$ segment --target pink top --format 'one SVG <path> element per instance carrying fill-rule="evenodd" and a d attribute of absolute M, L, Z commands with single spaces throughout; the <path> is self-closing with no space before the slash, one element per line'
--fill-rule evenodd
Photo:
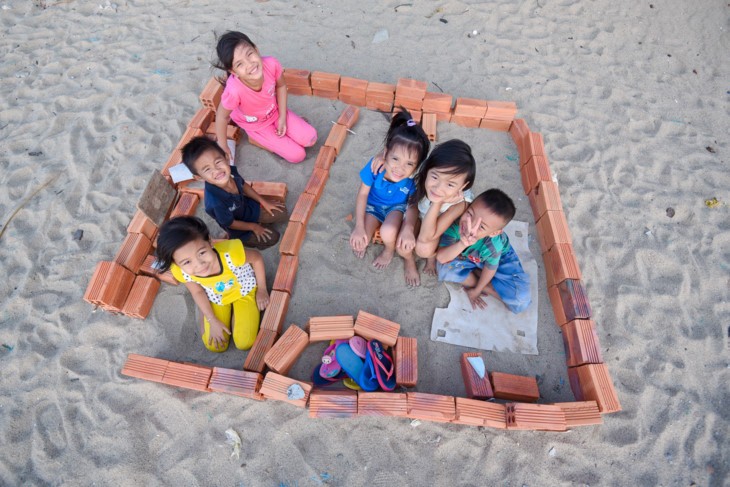
<path fill-rule="evenodd" d="M 263 76 L 264 80 L 260 91 L 256 91 L 250 88 L 233 75 L 228 77 L 221 99 L 222 106 L 231 111 L 231 117 L 236 124 L 243 129 L 256 131 L 268 125 L 278 118 L 278 108 L 276 96 L 276 83 L 283 71 L 282 67 L 278 60 L 273 57 L 262 57 Z"/>

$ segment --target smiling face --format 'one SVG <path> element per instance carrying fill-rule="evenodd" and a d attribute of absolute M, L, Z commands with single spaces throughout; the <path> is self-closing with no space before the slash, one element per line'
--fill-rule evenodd
<path fill-rule="evenodd" d="M 219 187 L 225 187 L 231 179 L 231 171 L 228 159 L 219 151 L 210 149 L 203 152 L 193 164 L 196 179 L 205 181 Z"/>
<path fill-rule="evenodd" d="M 450 174 L 443 170 L 448 168 L 439 169 L 433 168 L 428 171 L 424 184 L 427 198 L 432 202 L 454 202 L 463 198 L 461 192 L 467 184 L 467 174 Z"/>
<path fill-rule="evenodd" d="M 257 49 L 245 43 L 241 43 L 235 48 L 230 72 L 238 78 L 242 82 L 250 87 L 259 87 L 263 81 L 263 63 Z"/>
<path fill-rule="evenodd" d="M 174 263 L 187 274 L 199 277 L 206 277 L 220 273 L 221 271 L 217 255 L 209 241 L 201 239 L 196 239 L 178 248 L 172 255 Z"/>
<path fill-rule="evenodd" d="M 384 163 L 385 171 L 385 178 L 392 182 L 398 182 L 411 176 L 417 168 L 417 161 L 416 154 L 403 145 L 394 145 L 386 154 Z"/>
<path fill-rule="evenodd" d="M 472 225 L 476 224 L 477 220 L 481 219 L 481 223 L 476 233 L 476 239 L 482 239 L 486 237 L 494 237 L 500 234 L 507 223 L 504 218 L 491 211 L 485 204 L 476 199 L 467 209 L 461 218 L 460 225 L 461 230 L 464 230 L 470 218 Z"/>

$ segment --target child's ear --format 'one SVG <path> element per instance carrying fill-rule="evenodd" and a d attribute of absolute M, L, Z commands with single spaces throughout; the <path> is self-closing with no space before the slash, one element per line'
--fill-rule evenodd
<path fill-rule="evenodd" d="M 501 229 L 499 230 L 494 232 L 489 235 L 490 239 L 491 238 L 495 237 L 503 233 L 503 229 Z"/>

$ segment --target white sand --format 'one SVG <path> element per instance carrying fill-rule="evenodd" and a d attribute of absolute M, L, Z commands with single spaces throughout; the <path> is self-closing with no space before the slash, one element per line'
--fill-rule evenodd
<path fill-rule="evenodd" d="M 0 240 L 0 260 L 5 278 L 0 286 L 0 341 L 13 349 L 0 348 L 0 485 L 472 485 L 723 485 L 728 474 L 728 354 L 730 242 L 728 146 L 728 7 L 725 2 L 645 1 L 502 1 L 476 5 L 465 2 L 398 2 L 220 2 L 184 1 L 160 9 L 149 2 L 7 1 L 0 2 L 1 41 L 0 224 L 21 206 Z M 242 29 L 269 55 L 277 56 L 285 66 L 328 71 L 385 83 L 408 77 L 425 80 L 456 96 L 515 101 L 531 129 L 543 134 L 591 302 L 603 352 L 624 410 L 604 417 L 604 424 L 560 434 L 500 431 L 393 419 L 311 420 L 306 411 L 272 401 L 261 403 L 219 394 L 202 394 L 120 376 L 127 352 L 240 369 L 245 355 L 233 349 L 218 356 L 204 351 L 192 322 L 193 302 L 184 289 L 163 286 L 150 317 L 144 322 L 96 311 L 81 299 L 96 262 L 113 257 L 152 169 L 161 167 L 199 105 L 196 97 L 209 77 L 215 30 Z M 354 136 L 349 136 L 309 228 L 288 322 L 303 324 L 309 316 L 369 311 L 402 323 L 404 335 L 419 337 L 421 391 L 463 395 L 458 359 L 461 348 L 428 341 L 432 308 L 446 305 L 447 290 L 428 277 L 416 291 L 404 288 L 400 263 L 381 273 L 354 257 L 347 246 L 358 170 L 381 141 L 387 124 L 380 113 L 363 111 Z M 565 372 L 563 346 L 542 283 L 539 310 L 539 357 L 486 352 L 487 369 L 542 376 L 540 389 L 546 401 L 572 400 Z M 532 221 L 529 205 L 521 191 L 514 147 L 508 135 L 439 124 L 440 140 L 458 136 L 471 144 L 479 162 L 477 191 L 497 185 L 516 198 L 518 219 Z M 245 177 L 287 181 L 292 206 L 305 184 L 317 151 L 297 167 L 247 145 L 239 147 L 238 164 Z M 291 105 L 325 135 L 343 105 L 321 99 L 292 97 Z M 230 426 L 244 438 L 241 460 L 230 459 L 224 432 Z M 320 350 L 309 349 L 291 374 L 306 379 Z M 278 256 L 267 250 L 267 273 L 272 280 Z M 386 27 L 388 41 L 372 45 L 373 34 Z M 724 205 L 710 210 L 703 200 L 716 196 Z M 76 228 L 85 231 L 79 243 L 71 237 Z"/>

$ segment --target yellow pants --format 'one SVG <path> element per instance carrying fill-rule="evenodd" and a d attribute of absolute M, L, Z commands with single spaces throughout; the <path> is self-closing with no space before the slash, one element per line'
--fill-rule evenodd
<path fill-rule="evenodd" d="M 232 325 L 232 336 L 224 335 L 224 344 L 220 347 L 216 347 L 214 341 L 209 344 L 210 332 L 210 325 L 206 317 L 204 319 L 204 333 L 202 337 L 203 342 L 206 348 L 213 352 L 224 352 L 228 347 L 231 336 L 237 349 L 242 350 L 247 350 L 251 348 L 257 335 L 259 327 L 260 315 L 255 299 L 256 291 L 255 287 L 249 294 L 227 305 L 219 305 L 211 303 L 214 314 L 218 320 L 227 325 L 230 331 Z M 232 314 L 234 322 L 231 325 Z"/>

